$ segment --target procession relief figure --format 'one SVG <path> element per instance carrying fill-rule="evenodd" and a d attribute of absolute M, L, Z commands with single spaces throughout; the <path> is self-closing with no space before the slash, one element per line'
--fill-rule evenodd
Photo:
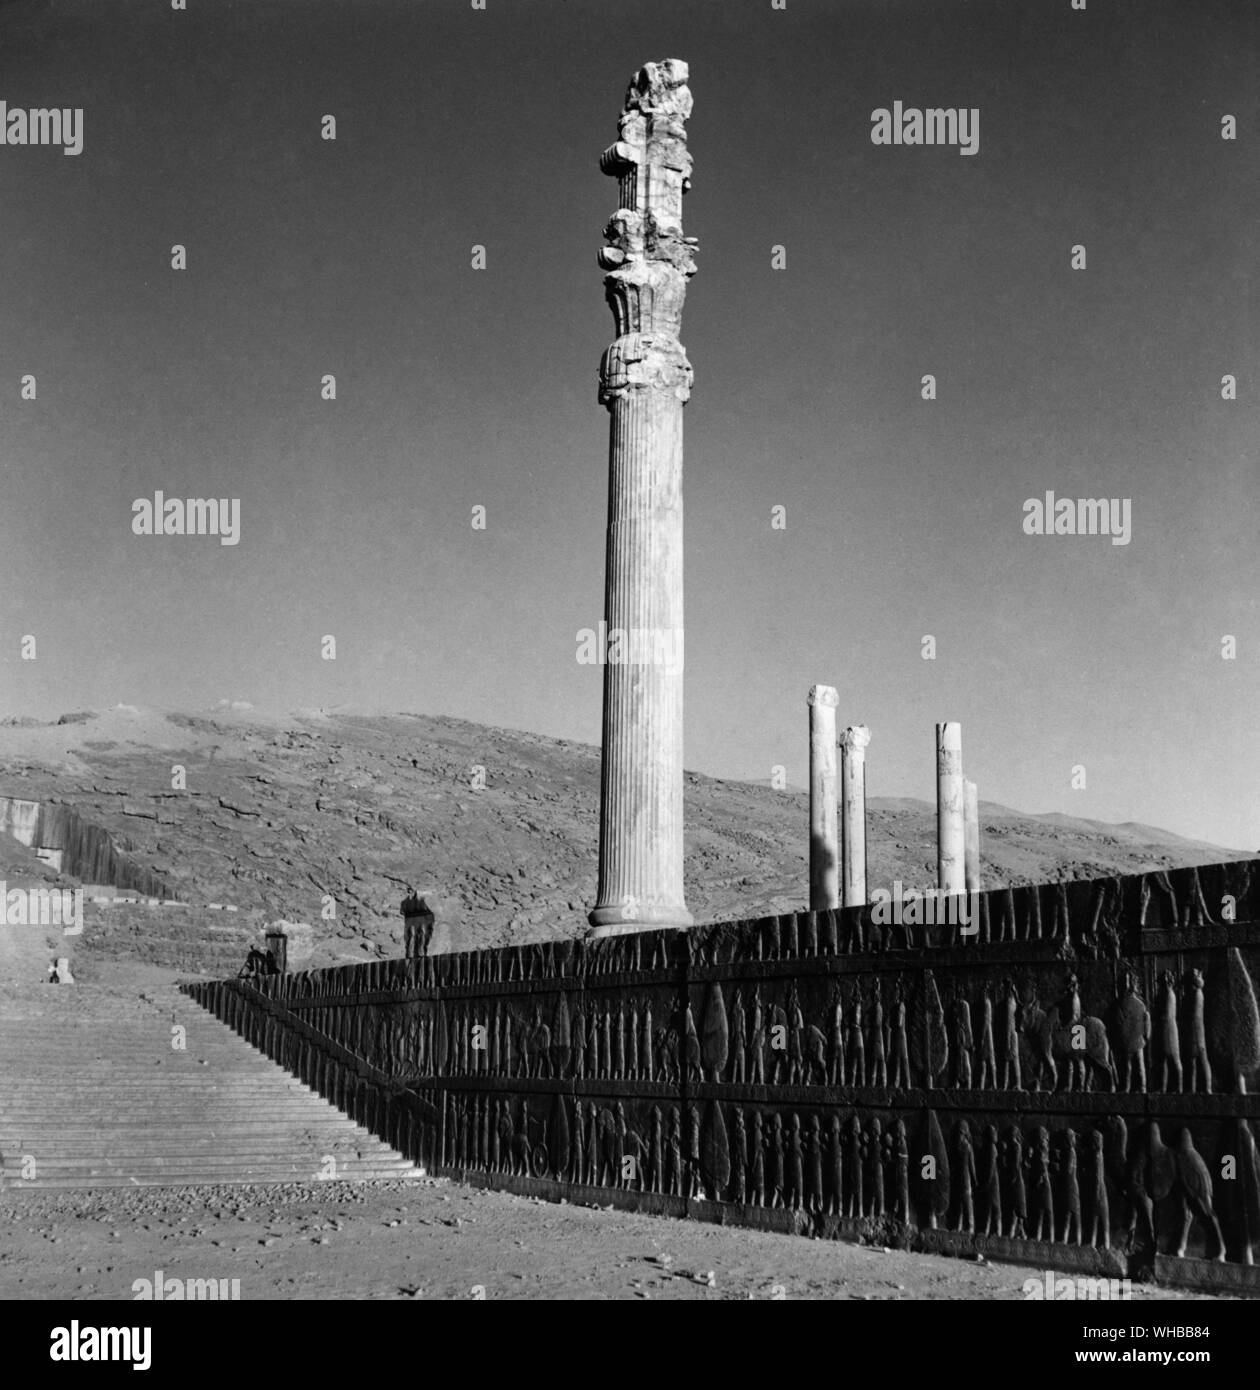
<path fill-rule="evenodd" d="M 732 1007 L 730 1053 L 730 1079 L 733 1084 L 742 1084 L 745 1077 L 745 1052 L 747 1044 L 745 1008 L 741 990 L 737 988 L 735 992 Z"/>
<path fill-rule="evenodd" d="M 1197 1092 L 1199 1079 L 1203 1079 L 1203 1092 L 1211 1092 L 1213 1086 L 1212 1073 L 1207 1053 L 1204 1012 L 1204 975 L 1198 968 L 1190 970 L 1190 1006 L 1189 1035 L 1190 1055 L 1188 1064 L 1189 1076 L 1189 1092 Z"/>
<path fill-rule="evenodd" d="M 637 1006 L 637 1001 L 631 999 L 628 1027 L 628 1045 L 625 1055 L 626 1059 L 625 1074 L 626 1078 L 632 1080 L 638 1080 L 639 1040 L 639 1024 Z M 631 939 L 637 944 L 640 938 L 637 934 Z"/>
<path fill-rule="evenodd" d="M 701 1185 L 701 1124 L 699 1107 L 693 1104 L 688 1107 L 689 1119 L 689 1196 L 695 1200 L 703 1196 Z"/>
<path fill-rule="evenodd" d="M 580 1007 L 575 1010 L 570 1026 L 573 1070 L 574 1079 L 585 1079 L 586 1069 L 586 1021 Z"/>
<path fill-rule="evenodd" d="M 599 1009 L 597 1003 L 592 1002 L 590 1007 L 588 1056 L 589 1076 L 593 1079 L 599 1079 L 603 1076 L 599 1046 Z"/>
<path fill-rule="evenodd" d="M 1090 1228 L 1087 1241 L 1091 1246 L 1110 1249 L 1110 1219 L 1106 1167 L 1105 1136 L 1102 1130 L 1096 1129 L 1091 1133 L 1090 1140 L 1092 1161 L 1090 1186 L 1091 1200 L 1089 1205 L 1090 1215 Z"/>
<path fill-rule="evenodd" d="M 1160 1060 L 1160 1089 L 1165 1092 L 1179 1092 L 1182 1088 L 1182 1075 L 1181 1052 L 1177 1013 L 1178 1005 L 1175 974 L 1170 970 L 1164 970 L 1160 977 L 1163 988 L 1157 1026 L 1158 1051 Z"/>
<path fill-rule="evenodd" d="M 1124 992 L 1117 1005 L 1117 1018 L 1120 1041 L 1120 1059 L 1119 1078 L 1121 1086 L 1125 1091 L 1146 1091 L 1145 1049 L 1151 1033 L 1151 1022 L 1149 1013 L 1137 990 L 1137 977 L 1134 971 L 1128 969 L 1124 975 Z"/>
<path fill-rule="evenodd" d="M 997 1071 L 994 1048 L 992 994 L 990 983 L 986 980 L 983 985 L 980 1012 L 979 1072 L 978 1085 L 979 1089 L 993 1089 L 997 1084 Z"/>
<path fill-rule="evenodd" d="M 492 1073 L 497 1076 L 501 1075 L 500 1042 L 502 1031 L 502 1000 L 496 1002 L 490 1040 L 490 1060 Z"/>
<path fill-rule="evenodd" d="M 775 1112 L 772 1117 L 768 1143 L 768 1179 L 771 1196 L 771 1206 L 775 1208 L 784 1207 L 784 1156 L 782 1122 L 779 1113 Z"/>
<path fill-rule="evenodd" d="M 644 1004 L 644 1011 L 640 1026 L 640 1063 L 639 1070 L 641 1079 L 650 1082 L 654 1080 L 653 1052 L 652 1044 L 653 1040 L 651 1001 L 649 997 Z"/>
<path fill-rule="evenodd" d="M 605 997 L 601 1018 L 600 1034 L 601 1076 L 607 1078 L 611 1078 L 613 1074 L 612 1039 L 612 1023 L 610 1001 Z"/>
<path fill-rule="evenodd" d="M 733 1121 L 730 1148 L 731 1182 L 732 1201 L 739 1205 L 747 1204 L 747 1137 L 743 1109 L 737 1106 L 733 1111 Z"/>
<path fill-rule="evenodd" d="M 1010 1238 L 1026 1238 L 1027 1200 L 1024 1170 L 1025 1161 L 1023 1136 L 1019 1126 L 1012 1126 L 1008 1132 L 1011 1207 L 1010 1216 L 1010 1227 L 1007 1233 Z"/>
<path fill-rule="evenodd" d="M 951 1021 L 953 1065 L 955 1084 L 960 1089 L 971 1089 L 971 1051 L 973 1040 L 970 1007 L 960 988 L 956 987 L 951 1005 Z"/>
<path fill-rule="evenodd" d="M 585 1162 L 587 1181 L 589 1185 L 598 1185 L 601 1166 L 599 1143 L 599 1117 L 595 1102 L 588 1102 L 587 1113 L 588 1122 L 587 1129 L 586 1162 Z"/>
<path fill-rule="evenodd" d="M 1065 1216 L 1062 1243 L 1071 1243 L 1074 1235 L 1076 1244 L 1081 1245 L 1083 1239 L 1078 1171 L 1077 1137 L 1073 1130 L 1067 1129 L 1064 1139 L 1065 1147 L 1062 1161 Z"/>
<path fill-rule="evenodd" d="M 627 1154 L 628 1127 L 625 1116 L 623 1103 L 619 1101 L 614 1105 L 612 1140 L 612 1165 L 614 1185 L 624 1188 L 629 1187 L 629 1177 L 626 1171 L 627 1166 L 623 1161 Z"/>
<path fill-rule="evenodd" d="M 909 1173 L 910 1156 L 908 1138 L 904 1121 L 900 1117 L 893 1123 L 892 1136 L 892 1150 L 895 1173 L 895 1215 L 904 1223 L 909 1224 L 911 1220 Z"/>
<path fill-rule="evenodd" d="M 1004 983 L 1003 1012 L 1004 1052 L 1000 1088 L 1022 1090 L 1019 1024 L 1020 1005 L 1018 994 L 1014 981 L 1008 977 Z"/>
<path fill-rule="evenodd" d="M 984 1148 L 982 1190 L 981 1222 L 980 1233 L 986 1236 L 1000 1236 L 1002 1232 L 1001 1187 L 999 1144 L 997 1129 L 990 1123 L 984 1130 Z"/>
<path fill-rule="evenodd" d="M 683 1039 L 684 1045 L 683 1062 L 686 1068 L 686 1077 L 688 1081 L 701 1082 L 703 1078 L 700 1061 L 700 1045 L 689 997 L 685 1004 L 683 1019 Z"/>
<path fill-rule="evenodd" d="M 871 1071 L 870 1084 L 879 1087 L 884 1087 L 888 1084 L 881 982 L 878 977 L 874 981 L 871 1011 L 870 1038 Z"/>
<path fill-rule="evenodd" d="M 764 1020 L 759 986 L 754 986 L 751 1035 L 750 1042 L 749 1081 L 753 1084 L 765 1084 L 764 1048 Z"/>
<path fill-rule="evenodd" d="M 799 1085 L 805 1080 L 804 1073 L 802 1039 L 804 1024 L 795 985 L 789 987 L 786 1015 L 787 1021 L 787 1029 L 788 1085 Z"/>
<path fill-rule="evenodd" d="M 843 1143 L 839 1116 L 833 1111 L 830 1117 L 828 1132 L 828 1159 L 827 1163 L 828 1185 L 826 1212 L 832 1215 L 840 1215 L 843 1207 L 844 1188 L 843 1165 Z"/>
<path fill-rule="evenodd" d="M 682 1152 L 683 1146 L 680 1108 L 676 1105 L 671 1107 L 668 1140 L 668 1183 L 667 1190 L 670 1196 L 679 1197 L 683 1196 L 682 1177 Z"/>
<path fill-rule="evenodd" d="M 491 1139 L 490 1166 L 492 1173 L 502 1173 L 502 1101 L 496 1098 L 493 1103 L 493 1115 Z"/>
<path fill-rule="evenodd" d="M 751 1199 L 755 1205 L 764 1207 L 766 1203 L 765 1158 L 765 1140 L 763 1136 L 763 1123 L 760 1111 L 754 1110 L 752 1114 L 752 1126 L 749 1151 Z"/>
<path fill-rule="evenodd" d="M 1049 1131 L 1043 1126 L 1037 1126 L 1032 1151 L 1033 1226 L 1032 1239 L 1053 1241 L 1055 1236 L 1053 1189 L 1051 1167 Z"/>
<path fill-rule="evenodd" d="M 895 986 L 894 999 L 893 1022 L 891 1032 L 892 1070 L 892 1087 L 908 1088 L 912 1085 L 908 1058 L 907 1011 L 905 987 L 903 979 L 898 978 Z"/>
<path fill-rule="evenodd" d="M 851 1115 L 847 1123 L 848 1143 L 849 1182 L 847 1213 L 850 1217 L 859 1218 L 863 1217 L 863 1135 L 860 1121 L 856 1115 Z"/>
<path fill-rule="evenodd" d="M 625 1024 L 624 1001 L 619 998 L 613 1033 L 613 1056 L 612 1075 L 614 1079 L 625 1079 Z"/>
<path fill-rule="evenodd" d="M 823 1176 L 824 1158 L 824 1148 L 818 1116 L 811 1114 L 805 1144 L 807 1158 L 806 1165 L 805 1206 L 812 1213 L 822 1213 L 824 1200 L 823 1196 L 824 1188 Z"/>
<path fill-rule="evenodd" d="M 884 1175 L 885 1141 L 881 1123 L 877 1116 L 870 1119 L 868 1142 L 868 1153 L 870 1172 L 871 1209 L 870 1214 L 877 1218 L 885 1215 L 885 1190 Z"/>
<path fill-rule="evenodd" d="M 659 1194 L 666 1190 L 666 1183 L 664 1165 L 664 1128 L 662 1112 L 659 1105 L 653 1105 L 651 1115 L 651 1161 L 652 1191 Z"/>
<path fill-rule="evenodd" d="M 829 1083 L 833 1085 L 845 1085 L 845 1060 L 843 1002 L 840 988 L 836 985 L 833 995 L 829 1047 L 830 1052 L 828 1078 Z"/>
<path fill-rule="evenodd" d="M 851 1084 L 856 1087 L 864 1087 L 866 1082 L 865 1044 L 863 1034 L 862 1003 L 859 986 L 855 991 L 850 1017 L 850 1055 L 852 1071 Z"/>
<path fill-rule="evenodd" d="M 966 1118 L 959 1121 L 957 1135 L 958 1230 L 971 1235 L 975 1230 L 974 1190 L 977 1180 L 975 1159 L 970 1127 Z"/>
<path fill-rule="evenodd" d="M 802 1139 L 799 1114 L 793 1113 L 790 1118 L 790 1123 L 787 1142 L 787 1203 L 793 1210 L 802 1207 L 804 1182 L 804 1165 L 802 1149 Z"/>

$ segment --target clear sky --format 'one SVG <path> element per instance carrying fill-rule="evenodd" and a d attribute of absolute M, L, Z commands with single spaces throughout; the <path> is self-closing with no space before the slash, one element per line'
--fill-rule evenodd
<path fill-rule="evenodd" d="M 0 374 L 0 713 L 38 715 L 123 702 L 199 709 L 225 698 L 270 707 L 357 705 L 445 714 L 597 742 L 602 673 L 576 661 L 576 633 L 602 617 L 608 422 L 596 399 L 598 360 L 613 332 L 595 259 L 617 187 L 597 169 L 636 66 L 670 56 L 691 64 L 693 187 L 683 211 L 701 247 L 683 324 L 696 382 L 686 416 L 687 766 L 719 776 L 806 781 L 808 686 L 838 686 L 841 722 L 868 722 L 871 795 L 933 796 L 933 722 L 962 721 L 965 765 L 985 798 L 1028 810 L 1147 822 L 1241 850 L 1260 848 L 1260 551 L 1257 534 L 1260 7 L 1248 0 L 1088 0 L 853 0 L 667 0 L 486 0 L 188 0 L 187 10 L 113 0 L 0 2 L 0 98 L 12 108 L 83 107 L 83 150 L 0 147 L 0 237 L 5 259 Z M 240 498 L 241 542 L 132 534 L 132 503 L 160 488 L 167 496 Z M 872 144 L 871 114 L 893 105 L 979 109 L 979 151 Z M 1025 535 L 1023 503 L 1045 494 L 1130 499 L 1132 538 Z"/>

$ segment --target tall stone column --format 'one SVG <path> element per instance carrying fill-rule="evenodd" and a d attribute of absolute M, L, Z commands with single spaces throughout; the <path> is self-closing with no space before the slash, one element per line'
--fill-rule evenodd
<path fill-rule="evenodd" d="M 943 893 L 952 894 L 965 892 L 964 778 L 962 773 L 961 728 L 955 721 L 936 725 L 937 776 L 938 888 Z"/>
<path fill-rule="evenodd" d="M 832 686 L 814 685 L 808 695 L 810 736 L 809 777 L 809 805 L 810 839 L 809 859 L 810 911 L 818 911 L 839 907 L 839 843 L 837 817 L 836 716 L 838 693 Z"/>
<path fill-rule="evenodd" d="M 867 901 L 865 772 L 865 755 L 871 736 L 865 724 L 846 728 L 839 741 L 842 752 L 841 795 L 842 813 L 841 817 L 843 856 L 843 907 L 864 905 Z"/>
<path fill-rule="evenodd" d="M 681 205 L 691 169 L 684 124 L 692 106 L 686 63 L 668 60 L 644 66 L 631 81 L 619 125 L 619 139 L 601 156 L 601 170 L 618 179 L 619 207 L 604 232 L 608 245 L 599 255 L 617 335 L 601 362 L 599 399 L 610 411 L 609 496 L 605 600 L 608 652 L 604 675 L 598 901 L 589 917 L 596 937 L 692 923 L 683 890 L 683 510 L 682 505 L 683 413 L 693 376 L 679 337 L 687 280 L 694 272 L 694 238 L 682 236 Z"/>
<path fill-rule="evenodd" d="M 965 779 L 964 820 L 965 874 L 965 885 L 968 893 L 977 892 L 981 889 L 979 861 L 978 791 L 976 782 Z"/>

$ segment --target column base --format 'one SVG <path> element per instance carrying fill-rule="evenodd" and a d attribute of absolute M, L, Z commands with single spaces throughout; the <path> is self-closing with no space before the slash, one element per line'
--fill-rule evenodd
<path fill-rule="evenodd" d="M 589 940 L 668 928 L 683 929 L 694 926 L 694 919 L 683 903 L 669 905 L 639 905 L 629 909 L 616 904 L 596 907 L 587 916 L 592 928 L 586 935 Z"/>

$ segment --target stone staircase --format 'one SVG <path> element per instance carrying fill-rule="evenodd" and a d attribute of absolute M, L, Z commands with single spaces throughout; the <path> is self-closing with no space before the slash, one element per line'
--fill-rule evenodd
<path fill-rule="evenodd" d="M 16 1188 L 96 1187 L 374 1180 L 420 1177 L 422 1172 L 279 1067 L 166 982 L 144 994 L 86 984 L 59 986 L 29 983 L 29 975 L 20 982 L 0 980 L 0 1185 Z"/>

